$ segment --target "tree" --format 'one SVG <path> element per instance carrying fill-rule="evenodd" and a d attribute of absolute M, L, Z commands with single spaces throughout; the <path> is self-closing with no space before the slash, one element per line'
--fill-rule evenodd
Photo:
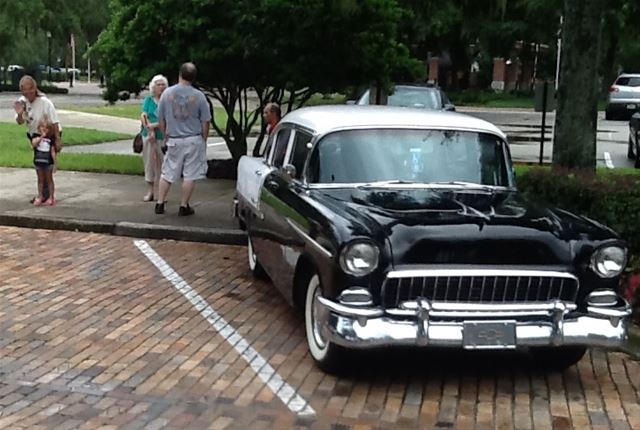
<path fill-rule="evenodd" d="M 106 2 L 102 0 L 67 1 L 63 0 L 32 0 L 28 2 L 18 2 L 11 0 L 0 0 L 0 64 L 14 63 L 24 65 L 44 64 L 48 62 L 48 45 L 47 32 L 51 33 L 52 54 L 54 58 L 60 57 L 64 59 L 71 32 L 75 34 L 78 56 L 85 51 L 87 42 L 92 43 L 96 40 L 99 33 L 105 28 L 109 18 L 109 12 Z"/>
<path fill-rule="evenodd" d="M 99 40 L 97 50 L 111 76 L 110 87 L 112 93 L 119 89 L 138 91 L 154 73 L 163 72 L 172 78 L 183 61 L 193 61 L 198 68 L 198 85 L 205 94 L 224 108 L 228 118 L 225 126 L 218 118 L 214 118 L 213 127 L 225 140 L 235 162 L 247 152 L 246 138 L 252 127 L 261 117 L 261 107 L 268 101 L 285 102 L 290 109 L 300 106 L 315 92 L 339 91 L 350 85 L 376 83 L 389 84 L 391 73 L 400 68 L 415 69 L 406 48 L 395 40 L 400 11 L 394 0 L 317 0 L 297 1 L 275 0 L 219 0 L 184 2 L 180 0 L 114 0 L 112 4 L 112 21 Z M 250 102 L 252 93 L 257 97 L 257 103 Z"/>
<path fill-rule="evenodd" d="M 595 170 L 596 158 L 596 135 L 598 88 L 598 61 L 601 23 L 604 0 L 565 0 L 564 21 L 562 32 L 562 43 L 563 49 L 557 98 L 557 110 L 554 131 L 553 154 L 553 165 L 559 167 Z"/>

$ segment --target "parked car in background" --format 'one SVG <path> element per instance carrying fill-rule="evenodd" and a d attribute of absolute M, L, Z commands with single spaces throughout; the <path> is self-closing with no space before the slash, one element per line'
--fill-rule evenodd
<path fill-rule="evenodd" d="M 399 84 L 394 87 L 393 93 L 389 95 L 386 104 L 390 106 L 409 107 L 437 110 L 455 111 L 455 107 L 441 89 L 433 85 L 407 84 Z M 367 90 L 356 102 L 357 105 L 370 105 L 370 90 Z"/>
<path fill-rule="evenodd" d="M 636 168 L 640 168 L 640 112 L 636 112 L 638 113 L 633 114 L 630 120 L 629 125 L 628 153 L 628 158 L 634 160 L 634 165 Z"/>
<path fill-rule="evenodd" d="M 25 68 L 19 65 L 10 65 L 7 67 L 7 71 L 9 72 L 13 72 L 11 71 L 23 69 Z"/>
<path fill-rule="evenodd" d="M 531 202 L 517 191 L 506 137 L 496 126 L 479 119 L 456 113 L 384 106 L 319 106 L 296 110 L 286 115 L 279 124 L 263 158 L 242 156 L 238 168 L 236 214 L 246 227 L 248 238 L 248 266 L 255 275 L 267 275 L 287 300 L 302 310 L 309 352 L 319 367 L 328 371 L 339 370 L 349 349 L 403 346 L 479 349 L 528 349 L 538 362 L 562 369 L 579 361 L 589 345 L 627 350 L 629 305 L 617 292 L 619 280 L 627 261 L 626 245 L 611 229 L 581 216 Z"/>
<path fill-rule="evenodd" d="M 623 119 L 629 119 L 634 112 L 640 111 L 640 73 L 638 74 L 621 74 L 609 89 L 609 98 L 605 113 L 606 120 Z"/>

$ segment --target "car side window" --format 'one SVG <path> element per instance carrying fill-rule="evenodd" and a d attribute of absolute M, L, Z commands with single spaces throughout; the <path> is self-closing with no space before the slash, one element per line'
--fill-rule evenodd
<path fill-rule="evenodd" d="M 269 160 L 269 156 L 270 157 L 274 139 L 274 135 L 273 134 L 271 135 L 266 135 L 265 138 L 266 142 L 263 146 L 262 151 L 259 155 L 267 160 Z"/>
<path fill-rule="evenodd" d="M 304 163 L 305 163 L 309 150 L 306 145 L 312 140 L 312 135 L 308 133 L 301 131 L 296 131 L 294 138 L 293 147 L 289 159 L 289 163 L 295 167 L 296 171 L 296 179 L 302 178 L 303 174 Z"/>
<path fill-rule="evenodd" d="M 276 167 L 282 167 L 283 165 L 291 133 L 291 129 L 282 127 L 275 138 L 275 142 L 273 146 L 273 154 L 271 157 L 272 165 Z"/>

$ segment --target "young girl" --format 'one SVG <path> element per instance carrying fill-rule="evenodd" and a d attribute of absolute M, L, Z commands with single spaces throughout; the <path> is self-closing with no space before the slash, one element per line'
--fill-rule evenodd
<path fill-rule="evenodd" d="M 49 119 L 44 117 L 38 125 L 38 131 L 39 135 L 32 136 L 32 145 L 34 149 L 34 163 L 36 168 L 38 181 L 38 196 L 33 203 L 36 206 L 44 205 L 51 206 L 55 205 L 54 190 L 53 171 L 57 164 L 57 158 L 55 148 L 55 138 L 53 126 Z M 43 193 L 45 181 L 49 190 L 49 198 L 43 202 Z"/>

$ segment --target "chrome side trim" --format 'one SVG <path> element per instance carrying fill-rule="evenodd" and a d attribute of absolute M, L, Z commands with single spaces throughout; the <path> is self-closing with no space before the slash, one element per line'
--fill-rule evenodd
<path fill-rule="evenodd" d="M 524 277 L 551 277 L 571 279 L 577 281 L 577 277 L 571 273 L 555 271 L 535 270 L 507 269 L 462 269 L 415 269 L 391 271 L 387 274 L 387 278 L 407 278 L 430 277 L 445 277 L 449 276 L 454 277 L 464 276 L 483 277 L 517 276 Z"/>
<path fill-rule="evenodd" d="M 290 218 L 286 218 L 287 223 L 292 227 L 294 231 L 304 238 L 306 242 L 310 244 L 314 249 L 318 251 L 324 256 L 329 259 L 333 258 L 332 253 L 321 245 L 315 240 L 312 238 L 293 222 Z"/>

